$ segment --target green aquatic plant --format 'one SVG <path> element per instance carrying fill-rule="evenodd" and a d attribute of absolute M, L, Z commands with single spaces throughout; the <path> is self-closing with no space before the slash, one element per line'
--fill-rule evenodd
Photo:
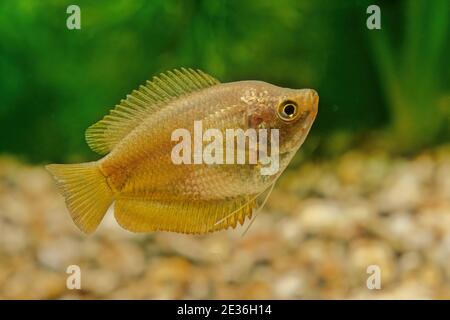
<path fill-rule="evenodd" d="M 305 149 L 314 141 L 311 149 L 323 154 L 349 148 L 353 141 L 365 140 L 368 132 L 377 131 L 374 136 L 384 141 L 392 141 L 393 151 L 417 151 L 434 143 L 445 142 L 450 132 L 450 69 L 446 53 L 450 51 L 449 12 L 448 0 L 423 1 L 419 0 L 377 1 L 381 10 L 382 30 L 366 29 L 367 7 L 374 2 L 370 0 L 280 0 L 222 1 L 192 0 L 180 2 L 163 0 L 107 1 L 78 0 L 77 4 L 81 10 L 81 30 L 68 30 L 66 25 L 68 1 L 43 2 L 24 0 L 0 2 L 0 12 L 4 13 L 0 23 L 0 97 L 0 152 L 21 155 L 32 161 L 83 161 L 95 158 L 83 139 L 85 128 L 122 98 L 121 93 L 130 91 L 153 74 L 172 68 L 191 66 L 209 71 L 225 81 L 244 79 L 259 79 L 285 87 L 314 88 L 320 93 L 320 111 Z"/>
<path fill-rule="evenodd" d="M 449 25 L 450 7 L 447 0 L 426 1 L 422 0 L 405 1 L 403 9 L 404 17 L 395 17 L 395 21 L 383 22 L 382 30 L 369 33 L 373 47 L 373 56 L 379 72 L 380 82 L 385 95 L 391 118 L 390 122 L 392 139 L 395 143 L 395 147 L 402 151 L 410 151 L 438 141 L 442 132 L 448 124 L 446 117 L 448 102 L 445 97 L 449 90 L 448 83 L 444 80 L 449 71 L 448 50 L 450 32 Z M 396 28 L 404 30 L 403 39 L 398 43 L 390 30 Z"/>

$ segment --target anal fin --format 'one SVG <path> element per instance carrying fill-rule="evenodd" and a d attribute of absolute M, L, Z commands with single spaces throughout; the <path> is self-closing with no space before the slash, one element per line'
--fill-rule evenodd
<path fill-rule="evenodd" d="M 243 224 L 246 219 L 251 217 L 255 204 L 254 200 L 249 197 L 242 197 L 231 200 L 215 201 L 181 202 L 183 201 L 172 202 L 123 197 L 116 200 L 115 205 L 115 216 L 117 221 L 123 228 L 133 232 L 168 231 L 181 233 L 196 234 L 201 234 L 226 229 L 230 227 L 235 228 L 238 223 Z"/>

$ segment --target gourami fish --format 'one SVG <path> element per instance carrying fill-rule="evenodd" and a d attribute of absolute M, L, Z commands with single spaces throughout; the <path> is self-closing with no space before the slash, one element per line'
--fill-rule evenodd
<path fill-rule="evenodd" d="M 132 92 L 101 120 L 87 129 L 86 138 L 88 145 L 95 151 L 105 156 L 97 161 L 78 164 L 52 164 L 45 167 L 53 176 L 75 224 L 85 233 L 92 233 L 100 223 L 109 207 L 114 203 L 114 214 L 117 221 L 123 228 L 133 232 L 165 231 L 198 234 L 225 229 L 241 224 L 264 204 L 275 182 L 306 138 L 318 111 L 318 94 L 312 89 L 287 89 L 260 81 L 243 81 L 222 83 L 202 71 L 182 68 L 161 74 Z M 245 130 L 277 129 L 276 144 L 263 148 L 257 144 L 261 156 L 256 163 L 229 163 L 196 161 L 210 142 L 203 137 L 200 141 L 200 154 L 194 140 L 194 162 L 188 162 L 189 154 L 182 155 L 186 161 L 181 163 L 173 160 L 174 151 L 181 139 L 174 140 L 173 132 L 183 127 L 188 133 L 194 133 L 194 124 L 201 121 L 202 131 L 213 129 L 217 135 L 230 129 Z M 277 157 L 278 172 L 267 175 L 261 173 L 264 158 L 270 154 Z M 233 140 L 232 148 L 216 137 L 214 155 L 223 154 L 236 147 Z M 250 142 L 243 144 L 248 156 Z M 232 154 L 228 160 L 236 160 L 237 154 Z"/>

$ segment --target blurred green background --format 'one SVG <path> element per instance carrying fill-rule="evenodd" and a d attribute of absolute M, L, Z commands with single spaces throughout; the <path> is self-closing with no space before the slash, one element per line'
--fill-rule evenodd
<path fill-rule="evenodd" d="M 382 8 L 382 30 L 368 30 L 366 26 L 366 7 L 374 1 L 292 0 L 268 1 L 169 1 L 163 0 L 75 1 L 81 7 L 81 30 L 67 30 L 66 25 L 66 9 L 73 1 L 43 1 L 21 0 L 0 2 L 0 152 L 16 154 L 29 161 L 38 162 L 97 159 L 84 140 L 84 130 L 99 119 L 128 93 L 157 73 L 182 66 L 202 69 L 224 82 L 240 80 L 256 79 L 294 88 L 311 87 L 317 89 L 321 97 L 319 115 L 305 148 L 320 156 L 337 153 L 356 145 L 379 145 L 394 153 L 410 153 L 448 140 L 450 119 L 450 65 L 448 55 L 450 51 L 449 0 L 377 1 Z"/>

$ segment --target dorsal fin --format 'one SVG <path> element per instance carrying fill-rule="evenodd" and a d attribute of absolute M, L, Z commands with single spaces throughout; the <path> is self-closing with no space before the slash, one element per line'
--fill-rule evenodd
<path fill-rule="evenodd" d="M 159 110 L 169 102 L 189 93 L 221 83 L 211 76 L 199 70 L 181 68 L 181 70 L 176 69 L 153 77 L 152 81 L 147 81 L 145 86 L 141 85 L 138 90 L 135 90 L 117 105 L 101 120 L 88 128 L 85 134 L 86 140 L 91 149 L 96 152 L 102 154 L 106 154 L 112 150 L 117 143 L 121 140 L 146 118 L 153 113 Z"/>

